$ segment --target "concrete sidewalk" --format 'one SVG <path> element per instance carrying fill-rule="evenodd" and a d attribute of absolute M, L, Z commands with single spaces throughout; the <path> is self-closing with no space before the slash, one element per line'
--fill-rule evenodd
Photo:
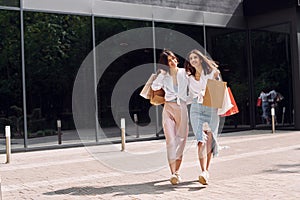
<path fill-rule="evenodd" d="M 227 199 L 299 199 L 300 195 L 300 131 L 278 131 L 274 134 L 268 133 L 271 131 L 253 131 L 239 132 L 220 135 L 219 142 L 221 146 L 220 155 L 212 160 L 209 185 L 203 186 L 197 180 L 200 173 L 194 138 L 190 137 L 185 151 L 181 172 L 183 183 L 173 187 L 169 182 L 170 173 L 166 163 L 165 140 L 144 141 L 127 143 L 125 152 L 120 152 L 121 144 L 116 144 L 30 152 L 12 154 L 11 164 L 4 164 L 6 155 L 0 154 L 1 166 L 1 190 L 2 200 L 20 199 L 146 199 Z"/>

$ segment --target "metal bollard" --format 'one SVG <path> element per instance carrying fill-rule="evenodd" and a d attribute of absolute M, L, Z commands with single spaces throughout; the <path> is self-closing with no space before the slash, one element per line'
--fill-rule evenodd
<path fill-rule="evenodd" d="M 2 200 L 2 188 L 1 183 L 2 185 L 1 175 L 0 178 L 0 200 Z"/>
<path fill-rule="evenodd" d="M 283 107 L 282 114 L 282 125 L 284 125 L 284 119 L 285 115 L 286 107 Z"/>
<path fill-rule="evenodd" d="M 123 118 L 121 118 L 121 141 L 122 143 L 121 147 L 121 151 L 124 151 L 125 149 L 125 119 Z"/>
<path fill-rule="evenodd" d="M 292 113 L 292 121 L 293 119 L 292 124 L 294 124 L 295 120 L 295 116 L 294 112 L 295 114 L 294 110 L 293 108 Z"/>
<path fill-rule="evenodd" d="M 272 123 L 272 133 L 275 133 L 275 109 L 273 106 L 271 109 Z"/>
<path fill-rule="evenodd" d="M 5 126 L 5 130 L 6 142 L 6 162 L 7 164 L 10 163 L 11 151 L 11 141 L 10 139 L 11 135 L 10 126 Z"/>
<path fill-rule="evenodd" d="M 138 118 L 137 114 L 134 114 L 134 120 L 136 127 L 136 138 L 139 138 L 139 131 L 138 122 Z"/>
<path fill-rule="evenodd" d="M 57 120 L 57 124 L 58 136 L 58 144 L 62 144 L 62 138 L 61 135 L 62 137 L 61 128 L 61 120 Z"/>

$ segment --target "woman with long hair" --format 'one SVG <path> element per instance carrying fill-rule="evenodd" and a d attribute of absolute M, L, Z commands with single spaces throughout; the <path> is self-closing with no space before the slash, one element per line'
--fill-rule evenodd
<path fill-rule="evenodd" d="M 193 100 L 190 110 L 190 115 L 191 125 L 197 141 L 198 158 L 200 163 L 201 173 L 199 177 L 199 182 L 204 185 L 208 184 L 209 175 L 208 171 L 212 155 L 218 155 L 218 148 L 217 137 L 220 119 L 217 113 L 217 108 L 209 107 L 202 105 L 206 87 L 207 81 L 209 79 L 220 79 L 218 66 L 215 62 L 205 55 L 198 50 L 193 50 L 188 53 L 184 66 L 187 74 L 189 75 L 189 95 Z"/>
<path fill-rule="evenodd" d="M 166 140 L 167 155 L 169 166 L 171 173 L 170 182 L 174 185 L 178 184 L 181 180 L 179 173 L 180 168 L 183 156 L 183 153 L 188 135 L 188 114 L 186 102 L 187 96 L 187 90 L 188 82 L 186 74 L 185 69 L 177 67 L 178 60 L 174 53 L 168 50 L 164 50 L 160 56 L 159 63 L 161 67 L 165 66 L 167 69 L 159 69 L 160 72 L 157 77 L 153 82 L 151 86 L 154 91 L 158 90 L 162 88 L 165 92 L 165 102 L 164 107 L 162 113 L 162 122 L 164 133 Z"/>

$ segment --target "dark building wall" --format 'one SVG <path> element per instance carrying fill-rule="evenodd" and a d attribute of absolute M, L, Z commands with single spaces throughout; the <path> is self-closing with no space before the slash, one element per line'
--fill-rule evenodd
<path fill-rule="evenodd" d="M 243 2 L 244 8 L 244 12 L 245 16 L 253 16 L 261 14 L 264 14 L 278 10 L 281 10 L 287 8 L 295 7 L 297 3 L 296 0 L 244 0 Z"/>
<path fill-rule="evenodd" d="M 295 18 L 296 14 L 296 8 L 294 7 L 290 7 L 292 8 L 284 8 L 279 10 L 275 10 L 271 12 L 268 12 L 251 16 L 246 16 L 247 24 L 249 29 L 261 28 L 262 27 L 274 25 L 283 23 L 292 22 L 296 20 Z"/>
<path fill-rule="evenodd" d="M 295 104 L 295 128 L 298 130 L 300 130 L 300 97 L 299 88 L 298 90 L 300 83 L 300 18 L 299 7 L 297 10 L 295 19 L 292 24 L 292 31 L 293 33 L 296 32 L 296 34 L 292 34 L 292 52 L 294 59 L 292 61 L 294 65 L 294 79 L 293 77 L 294 84 Z"/>
<path fill-rule="evenodd" d="M 242 1 L 243 0 L 109 0 L 107 1 L 116 2 L 122 2 L 138 4 L 153 5 L 157 6 L 175 8 L 192 10 L 201 11 L 213 12 L 227 14 L 237 15 L 242 16 L 243 14 L 243 10 L 241 5 Z"/>
<path fill-rule="evenodd" d="M 292 75 L 293 83 L 292 81 L 293 94 L 294 118 L 295 129 L 300 130 L 300 93 L 298 92 L 300 83 L 300 70 L 299 66 L 300 50 L 300 27 L 299 23 L 300 19 L 299 8 L 296 4 L 296 1 L 287 0 L 284 5 L 280 10 L 277 5 L 272 5 L 273 11 L 266 7 L 260 9 L 252 12 L 250 8 L 253 6 L 252 1 L 244 0 L 244 6 L 248 27 L 250 30 L 276 25 L 287 23 L 290 24 L 290 47 L 291 55 Z M 264 0 L 259 3 L 265 2 L 269 2 L 270 1 Z M 245 5 L 245 1 L 249 3 L 249 5 Z M 255 0 L 258 6 L 259 2 L 256 0 Z M 273 1 L 276 3 L 278 1 Z M 295 3 L 292 5 L 291 3 Z M 249 9 L 248 11 L 245 10 Z"/>

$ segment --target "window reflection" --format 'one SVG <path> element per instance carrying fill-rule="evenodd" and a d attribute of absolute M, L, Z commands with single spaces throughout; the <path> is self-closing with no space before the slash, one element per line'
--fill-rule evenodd
<path fill-rule="evenodd" d="M 1 137 L 5 136 L 5 126 L 11 126 L 11 132 L 12 138 L 16 139 L 23 138 L 24 133 L 23 126 L 23 113 L 22 90 L 22 77 L 20 49 L 20 29 L 19 12 L 12 11 L 8 11 L 0 10 L 0 22 L 1 26 L 0 36 L 1 40 L 0 47 L 0 135 Z"/>
<path fill-rule="evenodd" d="M 242 30 L 238 30 L 226 28 L 217 28 L 207 27 L 207 48 L 213 59 L 219 63 L 219 65 L 223 80 L 227 82 L 227 84 L 231 89 L 239 109 L 239 113 L 229 117 L 226 117 L 223 131 L 240 130 L 246 128 L 250 128 L 250 112 L 249 103 L 250 95 L 249 76 L 247 64 L 247 55 L 246 42 L 247 36 L 246 31 Z"/>
<path fill-rule="evenodd" d="M 0 6 L 7 6 L 16 7 L 20 7 L 20 1 L 18 0 L 0 0 Z"/>
<path fill-rule="evenodd" d="M 26 84 L 28 138 L 30 138 L 30 145 L 46 145 L 50 141 L 50 145 L 57 144 L 56 138 L 57 130 L 57 120 L 61 120 L 62 128 L 65 135 L 63 143 L 67 143 L 68 134 L 76 134 L 72 113 L 72 90 L 76 74 L 83 60 L 91 50 L 92 43 L 91 40 L 91 29 L 90 18 L 81 16 L 51 14 L 31 12 L 24 12 L 24 19 L 25 48 Z M 50 140 L 44 138 L 39 140 L 36 138 L 45 137 L 45 136 L 54 138 Z"/>
<path fill-rule="evenodd" d="M 142 98 L 139 94 L 142 88 L 138 88 L 131 94 L 127 94 L 125 89 L 118 92 L 124 93 L 122 98 L 112 103 L 112 96 L 117 84 L 127 73 L 135 68 L 145 64 L 154 62 L 153 55 L 153 49 L 149 48 L 145 49 L 141 48 L 124 54 L 117 58 L 108 66 L 101 66 L 106 67 L 104 72 L 100 78 L 97 87 L 98 108 L 99 124 L 104 131 L 107 137 L 120 136 L 118 124 L 122 118 L 126 118 L 126 122 L 128 125 L 133 123 L 128 123 L 134 121 L 134 115 L 138 115 L 138 124 L 143 126 L 148 124 L 150 121 L 148 114 L 149 109 L 151 105 L 147 100 Z M 99 18 L 95 18 L 95 24 L 96 46 L 102 42 L 120 33 L 137 28 L 151 27 L 153 22 L 121 19 Z M 115 54 L 125 48 L 135 45 L 124 41 L 125 42 L 116 43 L 104 50 L 107 55 L 114 57 Z M 125 84 L 134 85 L 133 80 L 137 77 L 133 77 Z M 123 102 L 126 98 L 125 97 L 130 96 L 129 105 Z M 152 45 L 152 37 L 150 38 L 144 38 L 144 40 L 149 40 Z M 130 127 L 129 125 L 126 134 L 130 134 Z M 149 65 L 150 71 L 153 71 L 153 65 Z M 102 62 L 97 58 L 97 65 Z M 143 35 L 137 35 L 134 37 L 143 37 Z M 101 49 L 97 54 L 97 55 L 101 55 Z"/>
<path fill-rule="evenodd" d="M 73 142 L 74 137 L 67 138 L 68 133 L 76 133 L 72 110 L 72 93 L 74 81 L 80 66 L 92 49 L 92 21 L 90 16 L 65 15 L 33 12 L 24 12 L 26 93 L 28 135 L 30 146 L 40 146 L 57 144 L 57 131 L 56 122 L 60 118 L 64 135 L 62 143 L 82 143 L 78 137 Z M 290 46 L 290 24 L 283 24 L 252 30 L 248 39 L 245 30 L 227 28 L 205 27 L 205 39 L 203 26 L 171 23 L 155 22 L 155 28 L 160 27 L 177 31 L 195 40 L 204 47 L 205 42 L 207 52 L 219 63 L 223 78 L 230 86 L 239 107 L 240 113 L 225 119 L 224 131 L 247 129 L 254 127 L 261 128 L 270 127 L 261 120 L 262 111 L 260 107 L 256 107 L 255 102 L 262 89 L 270 90 L 274 89 L 282 94 L 284 99 L 276 105 L 276 116 L 278 128 L 293 126 L 293 97 Z M 119 80 L 132 70 L 142 65 L 149 64 L 149 68 L 154 72 L 154 58 L 158 58 L 162 49 L 144 48 L 131 51 L 115 59 L 105 70 L 97 85 L 98 120 L 101 128 L 113 130 L 106 136 L 119 136 L 119 129 L 118 125 L 120 118 L 128 113 L 129 120 L 134 121 L 134 116 L 138 118 L 138 125 L 146 126 L 154 120 L 161 124 L 160 114 L 151 120 L 148 114 L 152 107 L 148 101 L 139 96 L 142 86 L 136 89 L 130 94 L 129 105 L 115 105 L 111 102 L 115 87 Z M 22 84 L 22 75 L 20 55 L 20 13 L 15 11 L 8 11 L 0 10 L 0 17 L 1 30 L 0 61 L 0 135 L 4 136 L 4 125 L 11 125 L 13 139 L 20 139 L 19 145 L 23 143 L 24 131 Z M 147 21 L 118 19 L 95 17 L 95 38 L 96 46 L 107 39 L 124 31 L 146 27 L 152 27 L 152 22 Z M 124 41 L 114 44 L 114 50 L 118 49 L 127 48 L 130 44 Z M 13 6 L 19 6 L 19 1 L 7 1 L 1 0 L 0 5 Z M 176 43 L 178 38 L 168 35 L 164 38 L 166 43 Z M 184 58 L 179 56 L 179 67 L 183 67 Z M 247 39 L 251 41 L 251 56 L 248 48 Z M 88 141 L 95 141 L 95 135 L 91 135 Z M 109 55 L 114 55 L 116 51 L 109 51 Z M 190 47 L 182 46 L 183 49 L 191 50 Z M 152 42 L 152 38 L 144 38 Z M 53 137 L 50 141 L 45 138 Z M 247 62 L 248 57 L 253 60 Z M 135 37 L 144 37 L 140 34 Z M 155 130 L 150 130 L 154 135 Z M 252 62 L 251 67 L 247 64 Z"/>
<path fill-rule="evenodd" d="M 251 31 L 251 36 L 253 63 L 255 97 L 255 101 L 263 89 L 267 91 L 275 90 L 283 95 L 284 99 L 276 104 L 275 110 L 276 112 L 276 120 L 277 128 L 293 125 L 293 102 L 292 79 L 290 55 L 290 49 L 289 24 L 281 24 Z M 266 125 L 261 117 L 262 113 L 261 107 L 257 107 L 255 117 L 256 123 L 258 127 L 262 127 Z"/>

